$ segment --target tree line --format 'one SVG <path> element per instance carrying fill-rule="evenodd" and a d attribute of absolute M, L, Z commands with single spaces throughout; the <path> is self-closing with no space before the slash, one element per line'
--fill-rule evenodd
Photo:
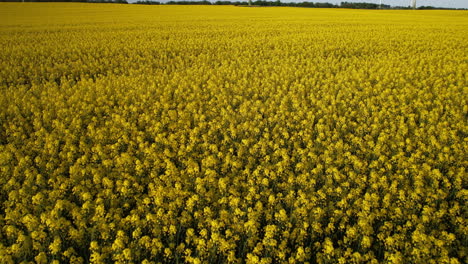
<path fill-rule="evenodd" d="M 334 4 L 326 2 L 310 2 L 306 1 L 302 2 L 281 2 L 280 0 L 272 1 L 259 0 L 253 1 L 250 4 L 254 6 L 273 6 L 296 7 L 319 8 L 339 8 L 362 9 L 412 9 L 412 6 L 394 6 L 383 4 L 381 5 L 373 3 L 361 2 L 356 3 L 354 2 L 342 2 L 339 4 Z M 171 5 L 229 5 L 240 6 L 249 5 L 249 1 L 221 1 L 211 2 L 206 0 L 200 1 L 174 1 L 162 2 L 156 1 L 147 0 L 143 1 L 138 1 L 133 4 L 158 5 L 162 4 Z M 421 6 L 417 9 L 451 9 L 449 8 L 444 8 L 429 6 Z"/>
<path fill-rule="evenodd" d="M 0 2 L 71 2 L 90 3 L 114 3 L 123 4 L 127 4 L 129 3 L 125 0 L 0 0 Z"/>
<path fill-rule="evenodd" d="M 412 6 L 394 6 L 383 4 L 381 5 L 373 3 L 360 2 L 356 3 L 352 2 L 342 2 L 339 4 L 334 4 L 326 2 L 322 2 L 318 3 L 305 1 L 303 2 L 293 2 L 269 1 L 260 0 L 256 1 L 252 1 L 250 5 L 256 6 L 273 6 L 296 7 L 319 8 L 338 8 L 361 9 L 412 9 Z M 211 2 L 206 0 L 198 1 L 173 1 L 163 2 L 147 0 L 133 2 L 132 4 L 153 5 L 159 5 L 163 4 L 170 5 L 229 5 L 240 6 L 249 5 L 249 3 L 248 1 L 221 1 Z M 111 3 L 128 4 L 127 0 L 0 0 L 0 2 L 73 2 L 96 3 Z M 416 9 L 424 10 L 429 9 L 457 9 L 455 8 L 446 8 L 430 6 L 421 6 Z"/>

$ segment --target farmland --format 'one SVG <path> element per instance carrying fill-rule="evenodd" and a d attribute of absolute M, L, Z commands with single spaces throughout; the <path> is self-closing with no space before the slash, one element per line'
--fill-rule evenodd
<path fill-rule="evenodd" d="M 0 259 L 2 263 L 377 263 L 468 263 L 467 185 L 468 149 L 468 11 L 360 10 L 291 8 L 254 8 L 227 6 L 149 6 L 102 4 L 0 3 Z"/>

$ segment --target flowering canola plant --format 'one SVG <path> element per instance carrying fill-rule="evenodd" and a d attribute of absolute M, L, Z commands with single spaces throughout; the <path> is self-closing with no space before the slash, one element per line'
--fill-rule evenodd
<path fill-rule="evenodd" d="M 250 8 L 227 6 L 142 6 L 132 5 L 0 3 L 0 258 L 2 263 L 468 263 L 467 181 L 468 121 L 468 13 L 464 11 L 406 11 L 285 8 Z"/>

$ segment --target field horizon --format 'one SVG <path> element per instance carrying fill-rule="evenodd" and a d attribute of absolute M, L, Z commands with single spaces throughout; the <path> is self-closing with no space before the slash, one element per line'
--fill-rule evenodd
<path fill-rule="evenodd" d="M 231 6 L 157 6 L 69 3 L 0 3 L 0 196 L 0 263 L 421 263 L 468 263 L 467 185 L 468 117 L 468 12 L 448 10 L 373 10 L 286 8 L 243 8 Z"/>

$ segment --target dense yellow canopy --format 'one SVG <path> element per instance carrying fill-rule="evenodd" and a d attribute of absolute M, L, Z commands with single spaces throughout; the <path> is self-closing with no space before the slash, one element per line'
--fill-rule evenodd
<path fill-rule="evenodd" d="M 0 258 L 2 263 L 302 263 L 467 263 L 467 217 L 468 17 L 467 11 L 419 11 L 282 8 L 252 8 L 228 6 L 153 6 L 102 4 L 0 4 Z"/>

